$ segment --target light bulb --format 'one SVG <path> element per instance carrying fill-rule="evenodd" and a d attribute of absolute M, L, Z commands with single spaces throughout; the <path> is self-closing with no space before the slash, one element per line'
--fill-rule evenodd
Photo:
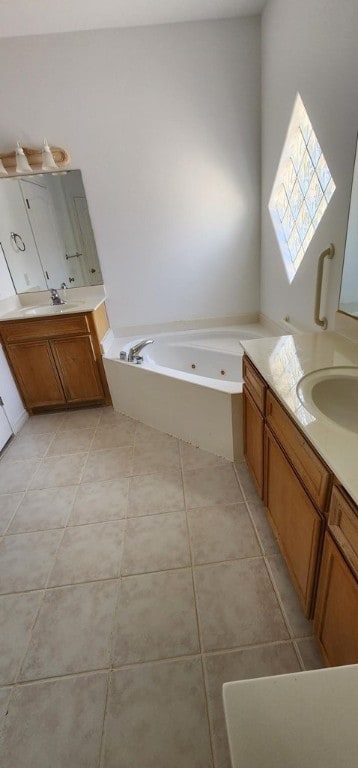
<path fill-rule="evenodd" d="M 8 173 L 3 163 L 3 162 L 0 157 L 0 176 L 4 176 L 8 175 Z"/>
<path fill-rule="evenodd" d="M 20 174 L 27 173 L 32 173 L 32 169 L 28 162 L 27 158 L 22 147 L 21 148 L 20 142 L 17 142 L 16 153 L 16 172 Z"/>
<path fill-rule="evenodd" d="M 43 143 L 42 158 L 42 170 L 47 171 L 57 170 L 58 167 L 55 161 L 51 150 L 45 138 Z"/>

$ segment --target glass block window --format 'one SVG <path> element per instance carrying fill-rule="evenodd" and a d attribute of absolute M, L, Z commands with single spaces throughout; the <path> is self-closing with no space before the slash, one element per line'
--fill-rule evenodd
<path fill-rule="evenodd" d="M 335 185 L 320 146 L 301 98 L 297 96 L 289 127 L 268 206 L 290 284 L 300 265 L 315 232 L 335 191 Z"/>

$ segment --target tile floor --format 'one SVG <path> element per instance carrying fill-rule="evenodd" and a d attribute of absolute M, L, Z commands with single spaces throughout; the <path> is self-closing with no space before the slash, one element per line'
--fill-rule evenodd
<path fill-rule="evenodd" d="M 245 464 L 236 466 L 104 408 L 32 417 L 0 459 L 0 766 L 7 768 L 230 768 L 221 696 L 223 681 L 288 672 L 323 666 L 312 638 L 312 625 L 304 618 Z"/>

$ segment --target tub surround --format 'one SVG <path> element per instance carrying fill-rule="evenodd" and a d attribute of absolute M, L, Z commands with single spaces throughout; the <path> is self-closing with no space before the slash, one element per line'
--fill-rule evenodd
<path fill-rule="evenodd" d="M 113 404 L 115 409 L 156 429 L 173 435 L 208 451 L 231 460 L 243 460 L 242 433 L 242 349 L 239 339 L 257 337 L 269 332 L 260 323 L 241 326 L 230 326 L 167 334 L 152 335 L 156 342 L 143 350 L 144 363 L 139 366 L 118 360 L 120 351 L 136 343 L 139 337 L 116 339 L 104 358 L 104 364 Z M 204 376 L 193 372 L 191 363 L 197 365 L 196 372 L 203 370 Z M 221 370 L 225 371 L 220 379 Z M 140 338 L 149 337 L 149 333 Z"/>
<path fill-rule="evenodd" d="M 275 338 L 264 338 L 246 341 L 242 341 L 243 348 L 261 375 L 328 466 L 354 500 L 358 504 L 358 478 L 357 473 L 358 435 L 334 424 L 326 419 L 313 416 L 302 404 L 297 394 L 296 388 L 299 381 L 303 376 L 317 369 L 344 366 L 358 366 L 358 345 L 336 333 L 326 333 L 290 335 Z"/>

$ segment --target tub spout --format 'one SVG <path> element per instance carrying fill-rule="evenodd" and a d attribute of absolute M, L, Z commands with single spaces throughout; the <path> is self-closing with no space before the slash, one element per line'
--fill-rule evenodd
<path fill-rule="evenodd" d="M 154 341 L 153 339 L 148 339 L 140 342 L 135 345 L 129 349 L 128 356 L 128 362 L 133 362 L 136 356 L 138 356 L 142 349 L 146 346 L 155 342 Z"/>

